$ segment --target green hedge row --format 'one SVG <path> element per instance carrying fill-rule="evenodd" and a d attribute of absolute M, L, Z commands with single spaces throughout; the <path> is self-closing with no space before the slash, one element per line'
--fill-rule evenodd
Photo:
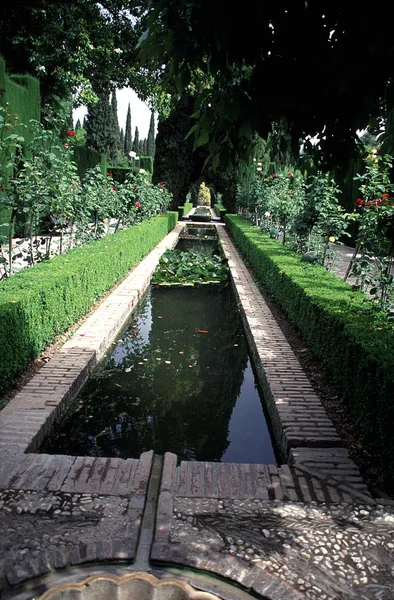
<path fill-rule="evenodd" d="M 80 147 L 77 146 L 73 148 L 73 159 L 77 166 L 78 175 L 82 180 L 85 175 L 87 170 L 99 165 L 101 166 L 101 172 L 105 175 L 107 172 L 107 162 L 106 155 L 86 146 Z"/>
<path fill-rule="evenodd" d="M 191 203 L 184 203 L 186 204 L 182 206 L 178 206 L 178 211 L 179 219 L 180 219 L 185 216 L 192 210 L 193 206 L 193 204 Z"/>
<path fill-rule="evenodd" d="M 350 405 L 357 427 L 376 458 L 381 461 L 388 481 L 394 482 L 394 326 L 380 310 L 360 292 L 354 291 L 350 286 L 322 267 L 303 262 L 298 255 L 264 234 L 250 223 L 235 215 L 226 215 L 226 224 L 235 242 L 251 265 L 258 278 L 287 314 L 291 322 L 298 328 L 309 347 L 330 371 L 344 401 Z"/>
<path fill-rule="evenodd" d="M 213 208 L 216 215 L 217 216 L 218 216 L 223 222 L 227 211 L 226 210 L 224 207 L 217 204 L 216 205 L 215 203 Z"/>
<path fill-rule="evenodd" d="M 28 125 L 31 119 L 38 121 L 40 120 L 41 101 L 40 98 L 40 87 L 38 79 L 28 75 L 7 75 L 4 59 L 0 56 L 0 104 L 4 106 L 8 104 L 11 111 L 19 116 L 21 123 Z M 28 129 L 21 129 L 20 133 L 29 143 L 31 134 Z"/>
<path fill-rule="evenodd" d="M 87 312 L 94 302 L 124 276 L 174 227 L 177 221 L 177 212 L 168 212 L 153 219 L 68 252 L 23 271 L 0 283 L 0 392 L 9 388 L 13 381 L 25 368 L 55 337 L 64 331 Z"/>

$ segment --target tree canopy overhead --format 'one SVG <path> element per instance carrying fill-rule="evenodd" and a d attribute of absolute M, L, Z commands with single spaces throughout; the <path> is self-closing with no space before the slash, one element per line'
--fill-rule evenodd
<path fill-rule="evenodd" d="M 218 0 L 214 4 L 209 0 L 157 0 L 150 2 L 146 28 L 140 42 L 141 55 L 146 64 L 160 57 L 166 68 L 166 84 L 180 91 L 195 85 L 196 80 L 203 83 L 195 108 L 195 147 L 208 144 L 212 157 L 221 163 L 231 161 L 235 153 L 246 156 L 250 150 L 253 132 L 257 131 L 264 139 L 272 129 L 272 125 L 286 118 L 294 149 L 309 136 L 319 135 L 322 149 L 328 162 L 337 163 L 349 155 L 356 132 L 378 116 L 383 105 L 390 109 L 393 104 L 394 39 L 391 33 L 390 5 L 383 2 L 360 4 L 322 0 L 278 0 L 274 2 L 247 0 L 241 5 Z"/>
<path fill-rule="evenodd" d="M 68 98 L 74 95 L 82 103 L 89 103 L 102 93 L 125 86 L 133 87 L 142 99 L 160 99 L 160 89 L 157 85 L 157 69 L 142 69 L 138 63 L 136 46 L 141 33 L 140 18 L 143 11 L 142 2 L 130 2 L 119 0 L 70 0 L 63 2 L 52 0 L 15 0 L 10 3 L 2 3 L 0 9 L 0 53 L 5 59 L 8 71 L 12 73 L 29 73 L 39 78 L 43 104 L 52 103 L 54 97 Z"/>

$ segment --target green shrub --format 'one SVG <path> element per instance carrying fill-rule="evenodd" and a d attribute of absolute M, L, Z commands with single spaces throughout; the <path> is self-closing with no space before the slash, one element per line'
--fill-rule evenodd
<path fill-rule="evenodd" d="M 191 203 L 185 203 L 185 205 L 181 206 L 178 207 L 178 211 L 179 219 L 180 219 L 185 216 L 192 210 L 193 206 L 193 204 Z"/>
<path fill-rule="evenodd" d="M 177 212 L 169 212 L 135 226 L 68 252 L 23 271 L 0 283 L 0 390 L 6 390 L 27 365 L 32 360 L 58 335 L 64 331 L 87 312 L 94 302 L 132 269 L 177 223 Z"/>
<path fill-rule="evenodd" d="M 344 401 L 351 407 L 357 427 L 376 458 L 381 461 L 388 481 L 394 482 L 394 438 L 392 431 L 394 420 L 394 326 L 385 313 L 380 310 L 360 292 L 353 291 L 352 287 L 321 267 L 303 262 L 298 255 L 261 232 L 257 227 L 235 215 L 226 215 L 226 222 L 235 242 L 251 265 L 257 277 L 266 287 L 268 291 L 286 312 L 290 320 L 299 330 L 310 348 L 331 373 Z"/>
<path fill-rule="evenodd" d="M 214 204 L 214 206 L 213 208 L 216 215 L 217 216 L 218 216 L 223 222 L 227 211 L 226 210 L 224 207 L 218 204 Z"/>

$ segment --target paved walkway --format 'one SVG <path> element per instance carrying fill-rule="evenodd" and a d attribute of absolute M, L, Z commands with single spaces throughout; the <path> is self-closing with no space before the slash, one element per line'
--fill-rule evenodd
<path fill-rule="evenodd" d="M 179 224 L 103 304 L 15 399 L 0 414 L 0 598 L 26 600 L 36 597 L 58 580 L 81 580 L 93 572 L 111 569 L 149 571 L 160 577 L 170 577 L 179 566 L 178 576 L 227 600 L 241 598 L 239 588 L 224 588 L 220 579 L 201 579 L 201 571 L 227 580 L 260 597 L 273 600 L 390 599 L 394 598 L 394 504 L 372 498 L 284 337 L 221 224 L 216 226 L 231 268 L 234 286 L 257 370 L 284 459 L 281 465 L 261 465 L 183 462 L 178 466 L 176 456 L 167 452 L 163 460 L 149 452 L 136 459 L 54 456 L 34 454 L 53 421 L 65 410 L 112 339 L 150 281 L 150 275 L 165 248 L 173 246 L 183 224 Z M 202 570 L 195 573 L 184 568 Z"/>

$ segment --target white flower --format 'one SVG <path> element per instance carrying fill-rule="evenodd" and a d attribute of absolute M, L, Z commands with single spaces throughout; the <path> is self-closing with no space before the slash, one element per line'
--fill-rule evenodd
<path fill-rule="evenodd" d="M 145 173 L 146 172 L 144 168 L 143 170 L 142 168 L 138 171 L 141 173 Z"/>
<path fill-rule="evenodd" d="M 129 155 L 131 158 L 135 158 L 136 157 L 136 153 L 135 151 L 131 151 L 130 150 Z"/>
<path fill-rule="evenodd" d="M 266 211 L 265 214 L 266 217 L 270 217 L 271 215 L 272 214 L 268 211 Z"/>
<path fill-rule="evenodd" d="M 260 168 L 262 165 L 262 164 L 263 163 L 259 162 L 257 163 Z"/>
<path fill-rule="evenodd" d="M 261 167 L 257 167 L 256 171 L 257 170 L 258 171 L 262 171 L 262 168 Z"/>
<path fill-rule="evenodd" d="M 95 48 L 93 44 L 89 44 L 88 48 L 89 46 L 89 49 L 94 50 Z"/>
<path fill-rule="evenodd" d="M 256 162 L 257 159 L 255 158 L 253 158 L 253 162 Z"/>
<path fill-rule="evenodd" d="M 120 48 L 116 48 L 115 47 L 114 52 L 118 54 L 123 53 L 123 50 Z"/>
<path fill-rule="evenodd" d="M 139 156 L 135 156 L 135 159 L 136 161 L 140 159 L 140 157 Z"/>
<path fill-rule="evenodd" d="M 41 72 L 46 73 L 46 70 L 45 66 L 42 65 L 37 67 L 37 71 Z"/>

